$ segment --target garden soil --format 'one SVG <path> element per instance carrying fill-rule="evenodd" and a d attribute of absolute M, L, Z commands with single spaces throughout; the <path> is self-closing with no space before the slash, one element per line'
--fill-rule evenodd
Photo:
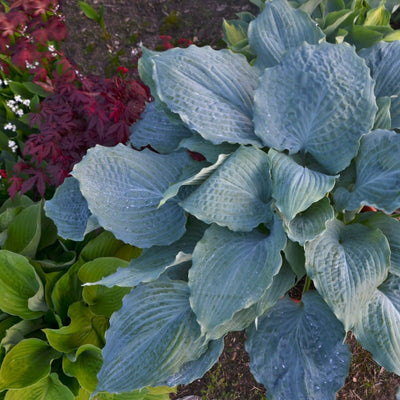
<path fill-rule="evenodd" d="M 164 49 L 160 35 L 170 36 L 175 43 L 182 38 L 189 40 L 198 45 L 208 44 L 215 48 L 223 48 L 222 33 L 222 19 L 235 19 L 237 13 L 247 11 L 256 14 L 258 9 L 247 0 L 86 0 L 97 11 L 104 5 L 105 31 L 95 22 L 85 17 L 79 7 L 77 0 L 61 0 L 62 10 L 65 16 L 69 37 L 63 45 L 63 50 L 85 75 L 109 76 L 118 66 L 133 67 L 137 64 L 137 58 L 140 53 L 140 43 L 151 49 Z M 225 340 L 225 349 L 218 362 L 202 379 L 197 380 L 190 385 L 179 387 L 177 395 L 172 395 L 170 399 L 177 399 L 189 396 L 198 396 L 205 400 L 263 400 L 267 394 L 264 387 L 256 382 L 252 376 L 249 367 L 249 358 L 244 348 L 245 336 L 243 332 L 228 334 Z M 344 386 L 337 396 L 337 400 L 395 400 L 395 394 L 400 383 L 400 378 L 387 372 L 373 361 L 371 355 L 358 346 L 353 336 L 349 333 L 347 341 L 354 352 L 349 376 Z"/>

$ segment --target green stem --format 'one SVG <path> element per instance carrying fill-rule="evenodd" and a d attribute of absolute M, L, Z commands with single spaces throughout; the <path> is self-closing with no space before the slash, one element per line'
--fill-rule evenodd
<path fill-rule="evenodd" d="M 400 213 L 396 213 L 398 214 L 392 214 L 391 217 L 395 218 L 399 218 L 400 217 Z"/>
<path fill-rule="evenodd" d="M 303 294 L 307 292 L 308 291 L 309 291 L 311 283 L 311 280 L 307 275 L 306 278 L 305 284 L 303 290 Z"/>

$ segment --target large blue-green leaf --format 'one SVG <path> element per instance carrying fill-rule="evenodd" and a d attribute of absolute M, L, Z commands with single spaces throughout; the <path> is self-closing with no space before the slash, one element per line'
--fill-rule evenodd
<path fill-rule="evenodd" d="M 110 275 L 95 283 L 97 285 L 104 285 L 110 287 L 117 285 L 123 287 L 132 287 L 136 286 L 140 283 L 154 281 L 166 270 L 171 267 L 182 263 L 192 259 L 191 255 L 197 242 L 200 240 L 207 226 L 200 221 L 190 218 L 188 222 L 186 231 L 182 238 L 168 246 L 154 246 L 149 249 L 145 249 L 142 253 L 140 257 L 131 261 L 128 267 L 118 269 L 115 273 Z"/>
<path fill-rule="evenodd" d="M 90 210 L 97 218 L 101 226 L 110 231 L 120 240 L 144 248 L 154 245 L 167 245 L 179 239 L 184 234 L 186 218 L 183 211 L 173 199 L 158 209 L 158 205 L 165 191 L 171 183 L 178 179 L 184 166 L 190 161 L 190 156 L 186 153 L 174 153 L 170 155 L 161 155 L 146 149 L 140 152 L 120 144 L 111 148 L 98 145 L 90 150 L 80 163 L 75 166 L 72 173 L 75 178 L 79 180 L 81 192 L 86 199 Z"/>
<path fill-rule="evenodd" d="M 344 187 L 339 187 L 335 192 L 334 198 L 338 209 L 343 210 L 355 210 L 364 205 L 368 205 L 384 211 L 390 213 L 394 212 L 400 205 L 400 193 L 399 189 L 400 183 L 400 136 L 393 131 L 383 130 L 376 130 L 362 137 L 359 152 L 355 160 L 356 176 L 355 183 L 348 188 Z"/>
<path fill-rule="evenodd" d="M 328 198 L 324 197 L 323 199 L 313 204 L 306 210 L 298 215 L 292 220 L 289 222 L 285 222 L 286 231 L 288 236 L 291 240 L 299 242 L 300 245 L 304 245 L 308 241 L 313 239 L 324 230 L 328 221 L 334 218 L 334 210 Z"/>
<path fill-rule="evenodd" d="M 57 227 L 58 233 L 62 238 L 78 241 L 82 241 L 87 230 L 88 221 L 91 214 L 86 200 L 81 193 L 78 180 L 73 177 L 68 177 L 61 186 L 58 187 L 52 199 L 47 201 L 46 202 L 44 208 L 47 216 L 53 220 Z"/>
<path fill-rule="evenodd" d="M 400 329 L 400 277 L 393 275 L 389 275 L 389 278 L 377 289 L 368 303 L 363 306 L 361 317 L 353 329 L 355 335 L 362 346 L 373 354 L 374 359 L 387 370 L 400 374 L 400 339 L 399 335 Z"/>
<path fill-rule="evenodd" d="M 391 254 L 391 261 L 390 265 L 389 272 L 398 276 L 400 276 L 400 221 L 397 219 L 382 213 L 378 212 L 368 212 L 359 214 L 357 221 L 373 229 L 377 228 L 381 230 L 388 240 L 390 248 Z"/>
<path fill-rule="evenodd" d="M 347 346 L 344 342 L 345 333 L 342 326 L 316 291 L 304 293 L 302 302 L 298 304 L 287 298 L 280 301 L 273 307 L 259 323 L 257 328 L 253 328 L 247 331 L 248 337 L 246 348 L 250 356 L 250 368 L 256 380 L 266 386 L 269 399 L 274 400 L 283 399 L 332 400 L 336 399 L 336 393 L 343 385 L 349 369 L 351 354 Z"/>
<path fill-rule="evenodd" d="M 258 82 L 257 72 L 248 63 L 244 56 L 225 50 L 217 51 L 208 46 L 202 47 L 191 46 L 186 49 L 175 48 L 167 51 L 153 58 L 153 77 L 157 90 L 158 97 L 172 112 L 177 113 L 185 124 L 191 129 L 197 132 L 206 139 L 217 145 L 223 142 L 247 144 L 260 144 L 259 139 L 254 135 L 252 117 L 253 94 Z"/>
<path fill-rule="evenodd" d="M 146 107 L 139 120 L 131 126 L 130 131 L 131 132 L 130 141 L 135 147 L 139 149 L 150 144 L 152 148 L 160 153 L 170 153 L 176 150 L 181 140 L 184 138 L 190 137 L 193 133 L 181 123 L 175 121 L 171 121 L 163 110 L 158 109 L 155 102 L 147 103 Z"/>
<path fill-rule="evenodd" d="M 224 348 L 224 342 L 222 337 L 221 339 L 212 341 L 209 342 L 208 347 L 205 353 L 198 359 L 187 363 L 182 366 L 178 373 L 174 374 L 166 380 L 165 384 L 171 387 L 175 386 L 179 384 L 188 384 L 192 382 L 196 379 L 202 378 L 205 373 L 217 362 Z"/>
<path fill-rule="evenodd" d="M 267 154 L 255 147 L 246 147 L 242 146 L 234 153 L 197 189 L 188 197 L 181 204 L 184 209 L 206 223 L 216 223 L 225 226 L 234 231 L 250 231 L 261 223 L 266 223 L 272 218 L 271 203 L 271 192 L 272 186 L 269 172 L 270 164 Z"/>
<path fill-rule="evenodd" d="M 378 108 L 378 111 L 375 118 L 375 121 L 373 129 L 391 129 L 391 97 L 380 97 L 376 99 Z"/>
<path fill-rule="evenodd" d="M 400 128 L 400 82 L 399 78 L 400 68 L 400 41 L 397 40 L 389 43 L 382 41 L 369 48 L 361 50 L 359 54 L 364 58 L 371 71 L 372 78 L 376 81 L 375 88 L 375 94 L 377 98 L 384 97 L 391 97 L 391 103 L 390 107 L 391 117 L 391 128 Z"/>
<path fill-rule="evenodd" d="M 336 174 L 349 165 L 351 160 L 357 153 L 360 137 L 372 128 L 377 108 L 373 91 L 374 83 L 365 64 L 352 47 L 344 43 L 339 45 L 322 43 L 318 45 L 305 44 L 297 49 L 288 51 L 279 65 L 265 70 L 255 94 L 254 119 L 255 131 L 265 145 L 281 151 L 288 150 L 290 154 L 301 152 L 310 154 L 330 174 Z"/>
<path fill-rule="evenodd" d="M 189 272 L 190 302 L 202 330 L 202 334 L 211 339 L 218 339 L 227 333 L 225 325 L 229 324 L 235 314 L 240 311 L 248 308 L 259 301 L 264 292 L 272 283 L 273 278 L 279 271 L 282 261 L 280 252 L 285 247 L 286 239 L 280 219 L 276 218 L 268 236 L 256 230 L 248 233 L 233 232 L 225 228 L 214 225 L 207 229 L 203 237 L 197 244 L 193 253 L 193 265 Z"/>
<path fill-rule="evenodd" d="M 387 239 L 379 229 L 372 229 L 360 224 L 345 225 L 340 221 L 335 219 L 328 222 L 326 230 L 312 241 L 305 243 L 306 267 L 307 273 L 314 283 L 318 291 L 344 326 L 346 330 L 350 330 L 359 319 L 363 305 L 369 301 L 376 289 L 387 277 L 390 264 L 390 248 Z"/>
<path fill-rule="evenodd" d="M 312 44 L 317 44 L 325 35 L 308 14 L 301 10 L 292 8 L 290 4 L 285 0 L 273 0 L 266 3 L 264 9 L 254 21 L 250 22 L 248 32 L 249 41 L 252 48 L 257 53 L 257 57 L 255 65 L 261 68 L 270 67 L 279 63 L 284 53 L 288 50 L 299 46 L 306 42 Z"/>
<path fill-rule="evenodd" d="M 289 222 L 299 213 L 306 210 L 314 203 L 320 200 L 334 187 L 336 176 L 330 176 L 301 165 L 292 157 L 283 153 L 271 149 L 268 154 L 272 165 L 271 172 L 273 187 L 273 191 L 272 195 L 276 202 L 275 204 Z"/>
<path fill-rule="evenodd" d="M 104 363 L 98 375 L 99 383 L 95 392 L 106 391 L 112 393 L 120 393 L 142 388 L 148 385 L 156 386 L 163 383 L 179 372 L 186 363 L 198 359 L 208 348 L 200 337 L 200 328 L 190 307 L 189 300 L 189 289 L 185 282 L 163 280 L 140 285 L 132 290 L 124 299 L 122 308 L 113 314 L 110 320 L 110 327 L 106 334 L 106 344 L 103 350 Z"/>

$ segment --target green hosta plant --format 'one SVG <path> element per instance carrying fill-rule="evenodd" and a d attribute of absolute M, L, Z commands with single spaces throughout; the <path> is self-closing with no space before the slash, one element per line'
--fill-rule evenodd
<path fill-rule="evenodd" d="M 130 289 L 118 287 L 110 288 L 97 285 L 82 287 L 85 283 L 94 282 L 128 265 L 130 260 L 141 253 L 138 249 L 117 239 L 109 232 L 93 232 L 82 242 L 63 241 L 58 238 L 56 228 L 49 218 L 43 214 L 43 203 L 34 203 L 26 196 L 14 201 L 7 201 L 0 210 L 0 398 L 7 400 L 88 400 L 97 385 L 96 376 L 102 365 L 101 349 L 104 345 L 104 334 L 109 325 L 109 316 L 122 306 L 122 298 Z M 99 393 L 93 398 L 99 400 L 167 400 L 170 388 L 146 388 L 140 391 L 133 391 L 122 396 L 105 393 Z"/>
<path fill-rule="evenodd" d="M 208 47 L 173 49 L 161 53 L 144 50 L 139 72 L 155 98 L 132 129 L 131 144 L 110 148 L 95 146 L 87 154 L 45 207 L 46 214 L 56 222 L 60 236 L 80 241 L 95 222 L 123 241 L 144 249 L 140 257 L 94 284 L 109 287 L 132 288 L 123 301 L 122 307 L 111 316 L 96 392 L 124 393 L 148 386 L 186 384 L 202 376 L 218 359 L 223 347 L 223 337 L 230 331 L 246 329 L 251 370 L 258 381 L 265 385 L 270 399 L 334 399 L 348 373 L 351 354 L 344 340 L 349 329 L 383 367 L 400 375 L 400 222 L 392 215 L 400 206 L 400 137 L 395 130 L 399 129 L 400 42 L 379 43 L 358 53 L 351 45 L 326 43 L 324 34 L 306 12 L 294 9 L 284 0 L 273 0 L 249 26 L 249 43 L 258 58 L 252 66 L 243 55 L 227 50 L 216 51 Z M 287 294 L 303 278 L 305 282 L 301 301 L 295 304 Z M 366 205 L 380 211 L 359 213 Z"/>
<path fill-rule="evenodd" d="M 292 6 L 296 7 L 302 12 L 306 12 L 316 21 L 326 37 L 326 41 L 333 43 L 340 43 L 344 41 L 354 45 L 359 49 L 371 46 L 383 40 L 389 42 L 400 39 L 400 31 L 395 31 L 391 25 L 393 15 L 398 16 L 400 12 L 398 1 L 394 0 L 381 1 L 375 0 L 347 0 L 343 1 L 331 0 L 295 0 L 290 2 Z M 247 11 L 238 14 L 239 19 L 223 22 L 224 38 L 230 50 L 244 54 L 251 61 L 255 59 L 257 55 L 250 45 L 254 43 L 255 24 L 251 24 L 252 28 L 249 30 L 250 24 L 256 17 Z M 267 5 L 268 12 L 264 14 L 264 20 L 259 18 L 258 24 L 268 24 L 269 14 L 276 14 L 274 18 L 279 17 L 280 8 Z M 258 0 L 253 2 L 262 10 L 270 1 Z M 284 15 L 281 22 L 291 27 L 294 21 Z M 276 29 L 274 25 L 266 25 L 266 33 Z"/>

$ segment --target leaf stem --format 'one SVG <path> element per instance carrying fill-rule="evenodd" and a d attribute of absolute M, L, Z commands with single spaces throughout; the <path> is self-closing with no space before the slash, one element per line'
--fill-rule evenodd
<path fill-rule="evenodd" d="M 309 291 L 311 283 L 311 280 L 307 275 L 306 278 L 305 284 L 303 290 L 303 294 L 307 292 L 308 291 Z"/>

